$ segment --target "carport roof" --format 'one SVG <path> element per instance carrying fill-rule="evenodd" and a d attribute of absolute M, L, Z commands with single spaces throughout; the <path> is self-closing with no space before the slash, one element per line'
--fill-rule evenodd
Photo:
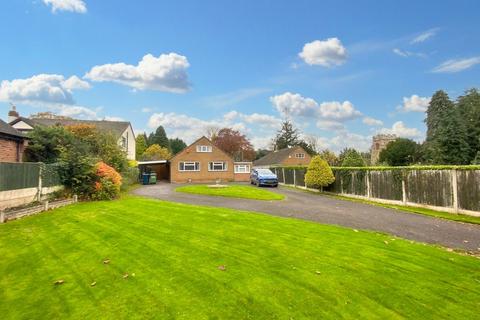
<path fill-rule="evenodd" d="M 166 163 L 169 161 L 167 160 L 155 160 L 153 161 L 138 161 L 137 164 L 140 165 L 157 164 L 161 164 Z"/>

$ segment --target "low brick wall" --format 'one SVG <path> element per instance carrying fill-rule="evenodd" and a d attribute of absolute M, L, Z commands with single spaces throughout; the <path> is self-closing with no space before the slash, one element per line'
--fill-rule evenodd
<path fill-rule="evenodd" d="M 46 201 L 42 204 L 25 208 L 10 211 L 6 212 L 4 211 L 0 211 L 0 223 L 4 223 L 11 220 L 15 220 L 24 217 L 37 214 L 46 211 L 58 208 L 77 202 L 77 198 L 75 195 L 74 198 L 54 201 L 52 202 Z"/>
<path fill-rule="evenodd" d="M 41 192 L 39 194 L 39 188 L 27 188 L 11 190 L 4 191 L 0 191 L 0 210 L 21 206 L 35 201 L 42 201 L 46 199 L 52 193 L 63 189 L 63 186 L 55 186 L 51 187 L 47 187 L 41 188 Z"/>

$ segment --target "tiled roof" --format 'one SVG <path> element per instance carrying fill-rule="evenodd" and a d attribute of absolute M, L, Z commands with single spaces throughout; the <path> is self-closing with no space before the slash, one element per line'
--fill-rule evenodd
<path fill-rule="evenodd" d="M 117 137 L 121 136 L 124 131 L 130 126 L 130 122 L 121 121 L 91 120 L 62 119 L 46 119 L 35 118 L 31 119 L 25 119 L 28 121 L 25 121 L 27 124 L 35 126 L 35 125 L 52 126 L 58 125 L 65 126 L 83 124 L 93 125 L 97 127 L 97 129 L 102 131 L 109 132 L 117 136 Z"/>
<path fill-rule="evenodd" d="M 0 118 L 0 134 L 8 135 L 14 137 L 21 138 L 25 138 L 25 136 L 20 132 L 2 120 Z"/>
<path fill-rule="evenodd" d="M 295 149 L 297 147 L 293 147 L 291 148 L 287 148 L 276 151 L 273 151 L 269 153 L 263 157 L 255 161 L 254 162 L 254 166 L 278 165 L 281 164 L 284 159 L 287 158 L 291 151 Z"/>

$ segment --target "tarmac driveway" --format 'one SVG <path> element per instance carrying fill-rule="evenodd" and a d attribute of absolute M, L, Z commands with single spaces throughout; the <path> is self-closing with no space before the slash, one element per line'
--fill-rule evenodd
<path fill-rule="evenodd" d="M 403 238 L 423 242 L 472 251 L 480 254 L 480 225 L 469 224 L 415 214 L 407 213 L 401 211 L 365 204 L 336 199 L 329 197 L 283 187 L 268 189 L 285 195 L 287 199 L 280 201 L 263 201 L 188 194 L 173 191 L 178 185 L 161 182 L 155 185 L 143 186 L 132 192 L 137 195 L 170 201 L 191 204 L 231 208 L 240 210 L 253 211 L 284 217 L 290 217 L 323 223 L 344 226 L 352 228 L 375 231 L 391 234 Z"/>

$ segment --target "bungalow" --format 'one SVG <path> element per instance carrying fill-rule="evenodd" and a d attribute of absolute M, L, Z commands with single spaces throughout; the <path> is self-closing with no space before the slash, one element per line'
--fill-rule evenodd
<path fill-rule="evenodd" d="M 126 152 L 127 158 L 129 160 L 135 160 L 136 152 L 135 150 L 136 146 L 134 132 L 130 122 L 122 121 L 90 120 L 80 120 L 63 117 L 59 117 L 52 115 L 50 117 L 34 118 L 27 118 L 19 116 L 14 107 L 9 113 L 9 124 L 17 130 L 23 133 L 31 131 L 35 126 L 54 126 L 58 125 L 63 126 L 83 124 L 94 125 L 99 130 L 113 134 L 117 140 L 118 145 Z"/>
<path fill-rule="evenodd" d="M 217 147 L 206 137 L 202 137 L 169 160 L 170 174 L 170 181 L 174 183 L 199 182 L 228 181 L 249 181 L 252 162 L 235 162 L 232 157 Z"/>
<path fill-rule="evenodd" d="M 311 160 L 311 156 L 300 146 L 294 146 L 296 147 L 287 148 L 275 151 L 269 153 L 263 157 L 253 162 L 254 167 L 259 168 L 267 168 L 277 166 L 297 166 L 308 165 Z"/>
<path fill-rule="evenodd" d="M 22 162 L 24 147 L 25 147 L 26 139 L 22 133 L 18 131 L 2 120 L 0 118 L 0 162 Z"/>

